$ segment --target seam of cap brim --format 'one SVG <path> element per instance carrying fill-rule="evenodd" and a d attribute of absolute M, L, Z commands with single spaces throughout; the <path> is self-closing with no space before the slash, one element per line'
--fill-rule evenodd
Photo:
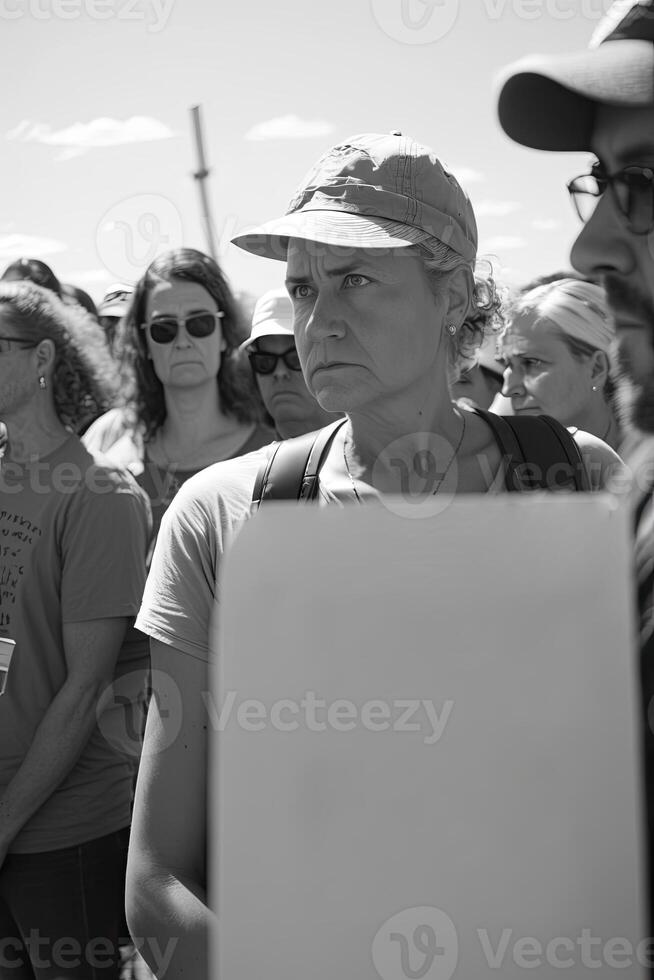
<path fill-rule="evenodd" d="M 253 343 L 262 338 L 268 336 L 293 336 L 293 330 L 290 326 L 285 328 L 275 325 L 266 326 L 268 328 L 260 331 L 257 328 L 253 328 L 252 335 L 245 340 L 240 346 L 241 350 L 245 349 Z"/>
<path fill-rule="evenodd" d="M 391 219 L 357 215 L 332 209 L 298 212 L 267 223 L 246 234 L 234 237 L 232 243 L 253 254 L 285 261 L 289 237 L 293 237 L 321 244 L 353 248 L 391 248 L 440 242 L 438 238 L 422 230 Z M 338 220 L 332 223 L 325 217 L 339 214 Z M 402 235 L 392 234 L 393 230 L 402 231 Z M 368 229 L 368 234 L 360 234 L 363 228 Z M 320 239 L 315 238 L 314 234 L 320 234 Z"/>

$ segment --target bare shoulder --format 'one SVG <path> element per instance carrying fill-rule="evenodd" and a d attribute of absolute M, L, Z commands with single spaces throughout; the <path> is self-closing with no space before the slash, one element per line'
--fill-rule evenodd
<path fill-rule="evenodd" d="M 581 453 L 590 482 L 591 490 L 608 490 L 614 492 L 628 491 L 630 482 L 630 472 L 618 454 L 602 440 L 586 431 L 571 429 L 571 433 Z"/>

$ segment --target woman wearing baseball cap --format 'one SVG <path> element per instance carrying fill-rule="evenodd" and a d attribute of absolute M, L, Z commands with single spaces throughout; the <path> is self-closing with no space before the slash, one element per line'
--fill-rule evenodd
<path fill-rule="evenodd" d="M 318 475 L 317 503 L 358 506 L 388 493 L 432 496 L 449 492 L 487 492 L 494 481 L 503 490 L 502 452 L 485 417 L 452 401 L 450 385 L 462 356 L 469 357 L 478 344 L 473 273 L 478 235 L 472 206 L 454 176 L 447 172 L 432 151 L 401 135 L 364 134 L 334 147 L 319 160 L 295 195 L 284 218 L 234 239 L 242 249 L 286 262 L 286 286 L 293 304 L 295 339 L 306 383 L 325 411 L 346 413 L 346 419 L 333 436 Z M 236 460 L 217 464 L 184 484 L 164 518 L 137 626 L 151 636 L 153 667 L 173 680 L 181 701 L 176 712 L 169 711 L 161 694 L 159 717 L 149 720 L 133 825 L 128 884 L 128 909 L 132 934 L 177 938 L 171 976 L 207 977 L 206 940 L 213 920 L 207 904 L 205 875 L 207 720 L 202 692 L 208 691 L 209 621 L 218 594 L 216 581 L 226 544 L 250 514 L 256 478 L 268 454 L 262 449 Z M 619 460 L 611 450 L 594 437 L 579 433 L 576 441 L 591 460 L 596 479 Z M 416 461 L 433 461 L 427 473 Z"/>

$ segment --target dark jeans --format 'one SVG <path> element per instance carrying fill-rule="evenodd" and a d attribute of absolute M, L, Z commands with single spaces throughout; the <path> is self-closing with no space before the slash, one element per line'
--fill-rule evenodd
<path fill-rule="evenodd" d="M 59 850 L 30 854 L 8 854 L 0 872 L 0 980 L 118 980 L 120 960 L 119 948 L 125 941 L 124 908 L 124 888 L 129 828 L 83 844 Z"/>

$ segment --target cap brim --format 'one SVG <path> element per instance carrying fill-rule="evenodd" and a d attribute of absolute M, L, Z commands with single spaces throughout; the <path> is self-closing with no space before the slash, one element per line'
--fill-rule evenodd
<path fill-rule="evenodd" d="M 99 316 L 108 316 L 120 318 L 124 316 L 127 311 L 127 306 L 109 306 L 105 308 L 101 308 L 97 311 Z"/>
<path fill-rule="evenodd" d="M 534 56 L 526 58 L 508 67 L 499 78 L 498 114 L 501 126 L 511 139 L 525 146 L 541 150 L 580 151 L 592 149 L 592 135 L 595 111 L 598 103 L 619 106 L 640 107 L 654 104 L 654 44 L 641 40 L 617 40 L 604 42 L 599 47 L 574 54 L 556 57 Z"/>
<path fill-rule="evenodd" d="M 389 249 L 433 242 L 434 238 L 421 230 L 389 219 L 358 215 L 333 209 L 329 210 L 304 210 L 287 215 L 281 219 L 269 222 L 246 234 L 237 236 L 231 241 L 237 246 L 253 254 L 283 261 L 287 258 L 288 244 L 290 237 L 315 242 L 323 251 L 325 246 L 333 246 L 368 249 Z"/>

